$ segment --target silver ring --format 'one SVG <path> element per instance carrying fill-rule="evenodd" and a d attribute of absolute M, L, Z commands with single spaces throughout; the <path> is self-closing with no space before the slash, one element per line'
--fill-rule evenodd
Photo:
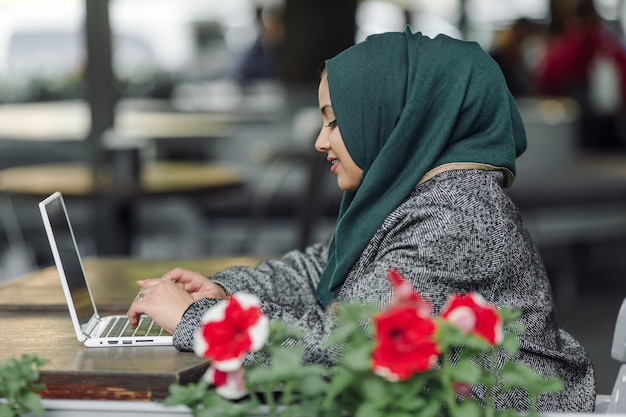
<path fill-rule="evenodd" d="M 139 295 L 139 300 L 142 301 L 143 301 L 144 297 L 145 294 L 142 292 L 140 292 Z"/>

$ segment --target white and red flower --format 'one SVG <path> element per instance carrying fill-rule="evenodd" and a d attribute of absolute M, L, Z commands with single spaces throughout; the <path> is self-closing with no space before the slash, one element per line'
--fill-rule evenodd
<path fill-rule="evenodd" d="M 227 373 L 239 370 L 247 353 L 257 351 L 263 347 L 269 337 L 269 320 L 262 312 L 260 308 L 260 300 L 254 295 L 242 293 L 235 293 L 227 300 L 218 304 L 207 311 L 203 318 L 203 325 L 195 340 L 194 350 L 197 355 L 211 361 L 212 368 Z"/>
<path fill-rule="evenodd" d="M 450 298 L 442 310 L 441 318 L 469 333 L 473 333 L 482 338 L 493 345 L 497 345 L 501 343 L 504 336 L 502 319 L 497 309 L 493 306 L 487 303 L 481 295 L 477 293 L 469 293 L 461 295 L 455 295 Z"/>
<path fill-rule="evenodd" d="M 242 398 L 248 394 L 248 391 L 245 385 L 245 377 L 244 368 L 242 367 L 237 370 L 230 372 L 221 371 L 211 366 L 204 375 L 204 379 L 210 384 L 214 386 L 217 393 L 222 397 L 233 400 Z"/>

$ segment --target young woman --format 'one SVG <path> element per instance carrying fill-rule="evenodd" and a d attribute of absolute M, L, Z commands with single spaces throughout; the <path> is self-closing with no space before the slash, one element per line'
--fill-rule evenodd
<path fill-rule="evenodd" d="M 521 339 L 521 359 L 545 375 L 557 375 L 567 383 L 564 392 L 541 398 L 540 411 L 592 411 L 595 401 L 595 378 L 589 359 L 578 342 L 558 328 L 548 279 L 540 258 L 514 204 L 502 190 L 514 180 L 516 158 L 526 149 L 526 138 L 520 115 L 496 63 L 476 44 L 439 36 L 433 39 L 409 32 L 374 35 L 329 60 L 319 86 L 319 102 L 323 124 L 315 145 L 326 157 L 344 195 L 332 240 L 288 253 L 280 260 L 265 261 L 255 268 L 234 267 L 208 278 L 181 268 L 166 273 L 162 278 L 140 282 L 142 297 L 135 299 L 127 315 L 135 322 L 141 314 L 147 314 L 173 333 L 177 349 L 190 350 L 203 313 L 231 293 L 242 291 L 254 293 L 263 301 L 263 311 L 272 319 L 280 319 L 306 331 L 307 361 L 331 365 L 334 355 L 323 347 L 332 323 L 329 305 L 338 300 L 377 300 L 381 306 L 390 301 L 391 289 L 385 272 L 396 267 L 433 306 L 438 313 L 450 294 L 476 291 L 494 306 L 523 310 L 522 320 L 527 330 Z M 498 405 L 526 410 L 526 397 L 511 394 Z"/>

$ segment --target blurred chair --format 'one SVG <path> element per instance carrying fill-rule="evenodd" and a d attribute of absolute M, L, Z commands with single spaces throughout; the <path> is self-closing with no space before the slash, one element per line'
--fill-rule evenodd
<path fill-rule="evenodd" d="M 26 243 L 13 203 L 7 196 L 0 195 L 0 231 L 5 235 L 7 247 L 0 246 L 0 281 L 18 276 L 35 269 L 35 261 L 31 249 Z"/>
<path fill-rule="evenodd" d="M 611 350 L 611 357 L 621 363 L 620 369 L 616 378 L 614 386 L 610 397 L 604 396 L 598 396 L 596 411 L 597 413 L 614 414 L 621 414 L 626 413 L 626 297 L 622 303 L 616 321 Z"/>
<path fill-rule="evenodd" d="M 326 161 L 314 150 L 314 142 L 321 125 L 321 118 L 318 106 L 310 106 L 298 110 L 292 119 L 291 128 L 291 142 L 281 149 L 270 151 L 267 157 L 268 165 L 254 194 L 249 214 L 246 238 L 243 244 L 243 253 L 247 253 L 251 249 L 249 245 L 257 241 L 266 217 L 273 199 L 293 170 L 303 166 L 306 170 L 306 182 L 301 189 L 298 211 L 299 227 L 298 248 L 302 249 L 310 243 L 313 222 L 318 215 L 320 195 L 322 193 L 321 180 L 322 167 Z"/>

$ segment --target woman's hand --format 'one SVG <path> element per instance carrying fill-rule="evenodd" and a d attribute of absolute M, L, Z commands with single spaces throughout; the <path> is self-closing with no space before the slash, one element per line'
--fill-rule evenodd
<path fill-rule="evenodd" d="M 192 295 L 171 280 L 157 279 L 143 281 L 140 285 L 140 291 L 129 308 L 127 314 L 132 328 L 136 327 L 142 314 L 146 314 L 167 331 L 172 333 L 180 321 L 184 313 L 187 309 L 195 300 Z"/>
<path fill-rule="evenodd" d="M 224 299 L 228 296 L 222 287 L 212 282 L 200 273 L 180 268 L 176 268 L 164 274 L 162 278 L 136 281 L 141 289 L 127 312 L 131 327 L 136 327 L 142 314 L 148 315 L 158 324 L 170 333 L 174 331 L 188 307 L 195 301 L 202 298 L 211 298 Z"/>
<path fill-rule="evenodd" d="M 212 282 L 203 275 L 197 272 L 181 268 L 176 268 L 163 275 L 164 276 L 160 279 L 172 281 L 179 285 L 194 297 L 195 301 L 202 298 L 208 298 L 223 299 L 227 298 L 227 294 L 222 287 Z"/>

